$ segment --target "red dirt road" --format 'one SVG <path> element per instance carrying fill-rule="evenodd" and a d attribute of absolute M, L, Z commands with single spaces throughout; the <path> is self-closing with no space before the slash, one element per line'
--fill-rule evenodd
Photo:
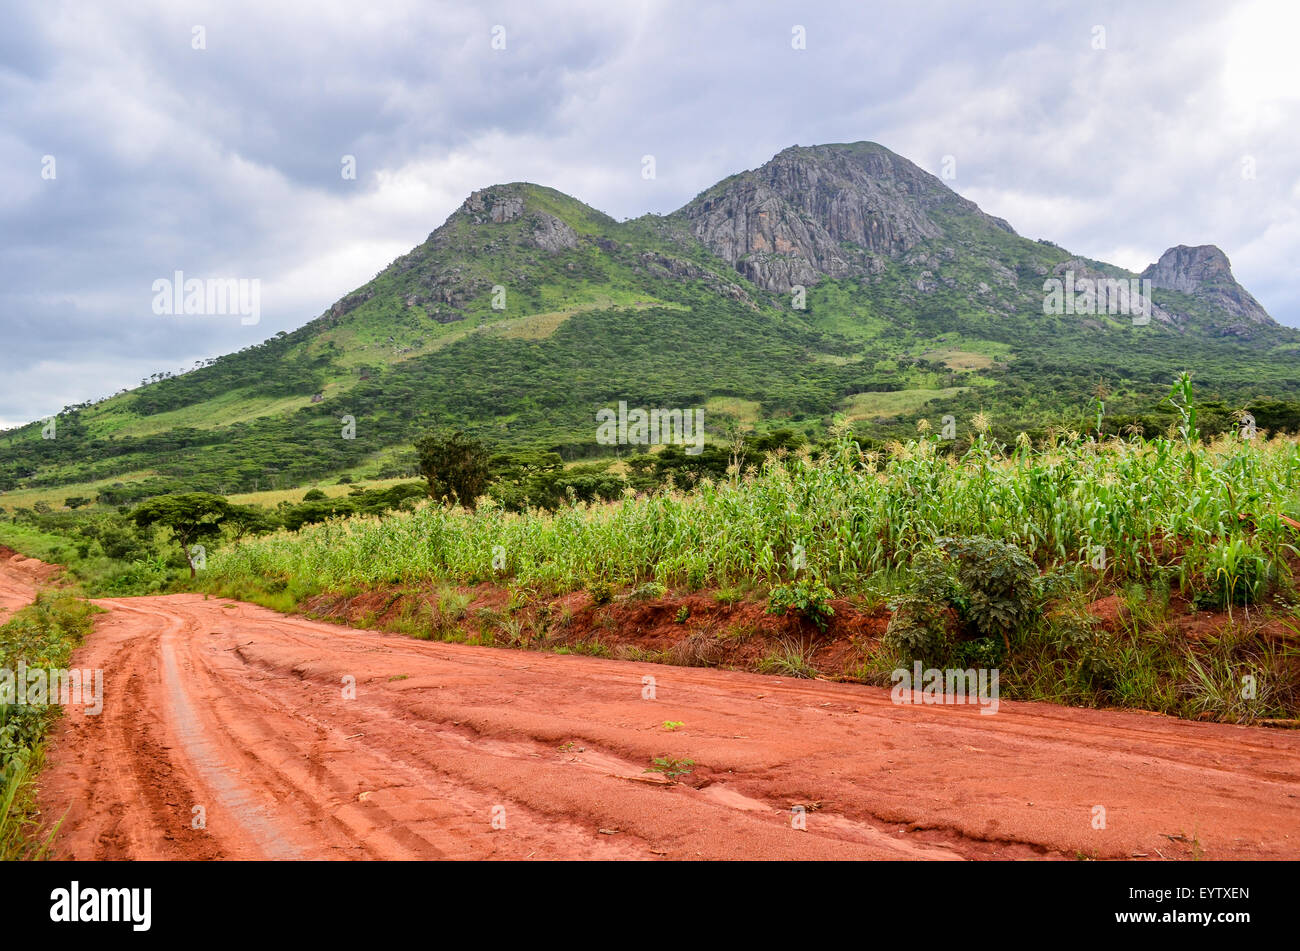
<path fill-rule="evenodd" d="M 55 854 L 76 859 L 409 858 L 809 858 L 920 859 L 1009 858 L 1300 858 L 1300 732 L 1180 721 L 1157 716 L 1003 702 L 995 715 L 980 715 L 977 707 L 895 706 L 885 689 L 739 673 L 436 643 L 318 623 L 245 604 L 181 595 L 99 601 L 107 610 L 73 663 L 105 670 L 104 710 L 98 717 L 69 709 L 50 745 L 40 796 L 47 821 L 64 816 Z M 672 784 L 645 770 L 655 755 L 695 760 L 694 771 Z M 806 831 L 792 828 L 793 805 L 805 805 Z M 643 677 L 655 678 L 655 699 L 643 699 Z M 1094 829 L 1094 806 L 1105 807 L 1105 829 Z M 355 678 L 355 700 L 343 696 L 347 677 Z M 205 828 L 195 828 L 195 806 L 202 806 Z"/>

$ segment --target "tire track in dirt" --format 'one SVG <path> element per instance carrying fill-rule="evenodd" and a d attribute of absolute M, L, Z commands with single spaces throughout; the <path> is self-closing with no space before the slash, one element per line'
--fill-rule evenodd
<path fill-rule="evenodd" d="M 73 858 L 1024 858 L 1126 857 L 1300 858 L 1300 736 L 1293 732 L 1184 721 L 1149 715 L 1007 702 L 991 717 L 972 707 L 895 706 L 883 688 L 439 643 L 324 624 L 196 594 L 98 601 L 107 610 L 73 663 L 105 669 L 105 708 L 99 718 L 68 710 L 50 747 L 40 795 L 46 817 L 66 815 L 55 851 Z M 677 784 L 644 770 L 657 755 L 693 759 L 696 767 Z M 192 806 L 206 807 L 206 829 L 191 828 Z M 806 831 L 791 828 L 794 805 L 805 806 Z M 1106 807 L 1106 829 L 1093 829 L 1093 806 Z M 642 699 L 645 676 L 655 680 L 655 700 Z M 344 678 L 355 678 L 355 699 L 344 697 Z"/>

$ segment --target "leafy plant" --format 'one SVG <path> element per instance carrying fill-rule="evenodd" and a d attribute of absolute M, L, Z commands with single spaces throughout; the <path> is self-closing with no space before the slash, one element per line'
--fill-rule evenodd
<path fill-rule="evenodd" d="M 834 615 L 834 609 L 828 604 L 833 595 L 829 588 L 819 581 L 801 579 L 790 584 L 780 585 L 772 589 L 767 610 L 768 614 L 780 614 L 792 611 L 816 624 L 821 629 L 825 630 L 827 618 Z"/>
<path fill-rule="evenodd" d="M 1017 546 L 985 536 L 943 539 L 938 543 L 955 559 L 957 582 L 964 596 L 958 602 L 964 619 L 972 625 L 980 638 L 1001 638 L 1006 648 L 1010 650 L 1010 638 L 1021 631 L 1038 610 L 1035 589 L 1038 572 L 1033 562 Z"/>
<path fill-rule="evenodd" d="M 636 586 L 627 596 L 628 601 L 637 601 L 656 600 L 666 596 L 667 590 L 664 585 L 654 581 L 649 581 Z"/>
<path fill-rule="evenodd" d="M 949 658 L 955 638 L 956 614 L 953 605 L 962 603 L 963 599 L 951 564 L 942 548 L 930 547 L 917 554 L 912 566 L 912 582 L 909 591 L 894 602 L 893 611 L 883 642 L 886 647 L 906 660 L 918 660 L 927 665 L 937 665 Z"/>
<path fill-rule="evenodd" d="M 1248 605 L 1258 600 L 1268 581 L 1270 565 L 1264 555 L 1250 546 L 1244 538 L 1239 537 L 1219 543 L 1208 551 L 1206 562 L 1207 587 L 1196 594 L 1195 603 L 1200 607 L 1227 608 L 1230 614 L 1232 606 Z"/>
<path fill-rule="evenodd" d="M 915 558 L 912 589 L 895 602 L 895 612 L 885 633 L 884 644 L 903 658 L 943 667 L 951 662 L 964 666 L 994 667 L 1011 647 L 1011 638 L 1021 632 L 1039 609 L 1035 585 L 1038 576 L 1036 566 L 1015 546 L 983 536 L 961 538 L 943 538 Z"/>
<path fill-rule="evenodd" d="M 601 580 L 597 580 L 590 583 L 587 589 L 593 605 L 605 605 L 610 603 L 613 599 L 613 588 L 608 582 Z"/>
<path fill-rule="evenodd" d="M 654 757 L 652 761 L 652 765 L 642 772 L 658 772 L 669 779 L 674 779 L 679 776 L 691 773 L 695 764 L 694 760 L 666 757 Z"/>

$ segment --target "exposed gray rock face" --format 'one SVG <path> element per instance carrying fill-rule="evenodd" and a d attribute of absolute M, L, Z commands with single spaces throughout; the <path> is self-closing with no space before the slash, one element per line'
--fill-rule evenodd
<path fill-rule="evenodd" d="M 577 247 L 579 237 L 572 227 L 554 215 L 539 212 L 534 215 L 534 227 L 532 233 L 533 242 L 542 249 L 553 252 Z"/>
<path fill-rule="evenodd" d="M 331 316 L 340 317 L 354 310 L 373 297 L 375 292 L 373 288 L 363 287 L 346 295 L 334 304 L 328 312 Z"/>
<path fill-rule="evenodd" d="M 462 204 L 462 211 L 469 213 L 479 224 L 489 220 L 498 223 L 510 221 L 520 216 L 524 210 L 524 199 L 518 192 L 506 186 L 494 186 L 473 192 Z"/>
<path fill-rule="evenodd" d="M 572 227 L 559 218 L 549 213 L 528 209 L 524 194 L 515 187 L 498 185 L 473 192 L 462 204 L 460 211 L 476 224 L 494 223 L 498 224 L 519 220 L 527 215 L 532 227 L 532 243 L 545 250 L 556 251 L 575 248 L 578 243 L 578 235 Z"/>
<path fill-rule="evenodd" d="M 756 306 L 751 297 L 737 284 L 721 277 L 713 271 L 696 265 L 690 262 L 652 251 L 645 251 L 640 256 L 643 269 L 662 277 L 672 277 L 688 280 L 703 280 L 715 291 L 728 297 L 745 303 L 752 307 Z"/>
<path fill-rule="evenodd" d="M 983 214 L 977 206 L 955 194 L 938 179 L 879 145 L 864 143 L 786 149 L 760 168 L 722 181 L 673 214 L 686 222 L 693 235 L 752 281 L 768 290 L 787 291 L 795 284 L 810 285 L 823 276 L 842 277 L 879 273 L 885 261 L 903 254 L 923 240 L 939 238 L 951 216 L 977 216 L 1008 232 L 1012 230 L 1006 222 Z"/>
<path fill-rule="evenodd" d="M 1180 245 L 1167 250 L 1156 263 L 1146 269 L 1141 276 L 1151 279 L 1154 287 L 1179 291 L 1215 304 L 1234 317 L 1243 318 L 1252 322 L 1271 323 L 1272 319 L 1258 302 L 1233 277 L 1229 260 L 1222 250 L 1213 245 L 1191 247 Z"/>
<path fill-rule="evenodd" d="M 1203 283 L 1215 283 L 1224 275 L 1231 277 L 1230 264 L 1226 256 L 1217 246 L 1209 245 L 1194 247 L 1179 245 L 1165 251 L 1157 262 L 1144 270 L 1141 277 L 1151 279 L 1155 287 L 1194 294 Z"/>
<path fill-rule="evenodd" d="M 1221 335 L 1251 337 L 1259 328 L 1276 326 L 1275 322 L 1254 297 L 1233 278 L 1229 260 L 1222 250 L 1213 245 L 1189 246 L 1179 245 L 1164 252 L 1158 261 L 1144 270 L 1141 277 L 1150 279 L 1154 288 L 1180 292 L 1194 298 L 1210 310 L 1214 325 Z"/>

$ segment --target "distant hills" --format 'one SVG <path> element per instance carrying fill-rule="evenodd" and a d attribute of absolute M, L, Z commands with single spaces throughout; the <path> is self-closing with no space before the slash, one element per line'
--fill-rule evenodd
<path fill-rule="evenodd" d="M 304 326 L 189 372 L 59 414 L 50 440 L 38 422 L 0 435 L 0 490 L 43 485 L 134 486 L 123 499 L 182 486 L 227 492 L 411 471 L 411 439 L 430 428 L 459 427 L 500 447 L 548 449 L 574 460 L 626 453 L 637 448 L 596 442 L 596 413 L 610 407 L 702 408 L 709 440 L 782 427 L 817 437 L 839 415 L 867 439 L 883 440 L 914 432 L 916 419 L 987 413 L 1002 436 L 1075 422 L 1101 384 L 1114 425 L 1159 425 L 1158 403 L 1179 371 L 1192 370 L 1199 392 L 1223 413 L 1252 404 L 1262 425 L 1285 425 L 1287 402 L 1300 400 L 1300 333 L 1278 325 L 1237 281 L 1219 248 L 1174 246 L 1139 275 L 1021 235 L 906 159 L 874 143 L 787 148 L 764 165 L 718 182 L 671 215 L 620 222 L 554 189 L 521 182 L 477 190 L 421 244 Z M 1055 280 L 1069 304 L 1053 308 L 1048 289 Z"/>

